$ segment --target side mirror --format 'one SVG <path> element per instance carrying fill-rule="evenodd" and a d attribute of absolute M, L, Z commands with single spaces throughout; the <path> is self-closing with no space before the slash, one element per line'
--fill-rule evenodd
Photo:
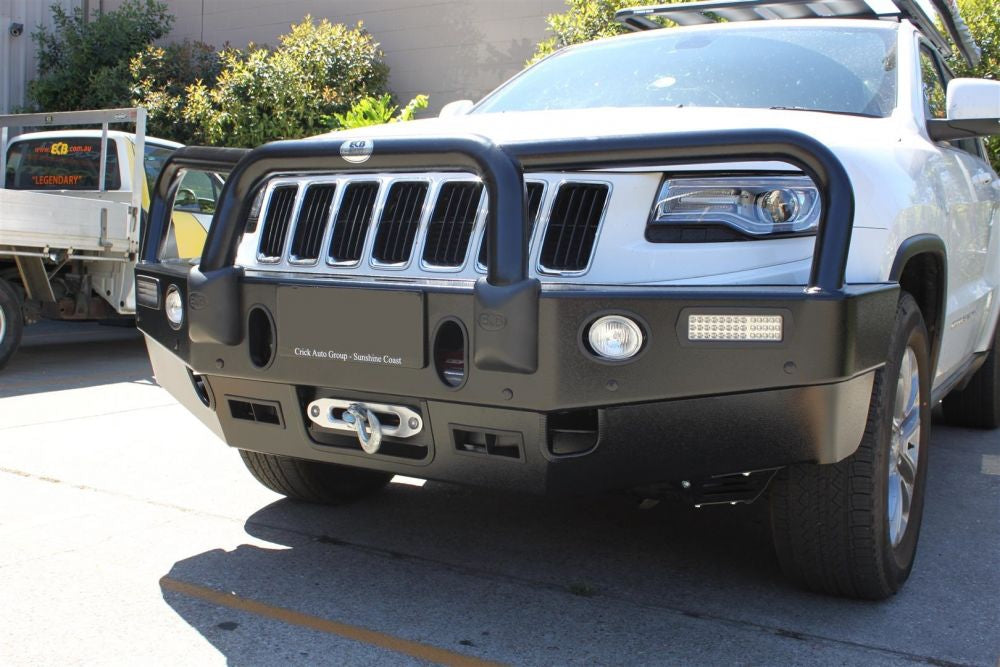
<path fill-rule="evenodd" d="M 439 118 L 448 118 L 466 115 L 472 108 L 475 104 L 470 100 L 457 100 L 444 105 L 439 113 Z"/>
<path fill-rule="evenodd" d="M 948 83 L 946 100 L 947 118 L 929 120 L 927 126 L 930 137 L 936 141 L 943 141 L 1000 134 L 1000 81 L 968 78 L 955 78 Z"/>

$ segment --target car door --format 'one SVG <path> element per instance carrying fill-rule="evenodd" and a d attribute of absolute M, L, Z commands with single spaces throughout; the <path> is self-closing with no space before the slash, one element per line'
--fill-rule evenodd
<path fill-rule="evenodd" d="M 991 263 L 991 245 L 996 245 L 996 220 L 1000 194 L 994 185 L 997 177 L 984 155 L 981 143 L 977 138 L 957 141 L 936 143 L 944 163 L 950 167 L 944 172 L 940 190 L 941 205 L 947 216 L 946 242 L 948 251 L 948 297 L 943 346 L 938 371 L 943 374 L 959 369 L 975 350 L 981 339 L 996 299 L 997 280 L 995 259 Z M 926 119 L 946 117 L 945 98 L 946 84 L 950 76 L 935 51 L 923 43 L 920 48 L 921 83 L 924 93 Z"/>

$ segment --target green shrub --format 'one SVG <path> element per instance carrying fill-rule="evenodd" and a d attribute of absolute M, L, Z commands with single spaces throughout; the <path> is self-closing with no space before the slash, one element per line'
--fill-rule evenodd
<path fill-rule="evenodd" d="M 391 95 L 386 94 L 378 98 L 368 97 L 361 100 L 344 114 L 335 114 L 339 129 L 348 129 L 388 123 L 412 120 L 416 111 L 424 109 L 428 106 L 428 97 L 424 95 L 419 95 L 412 100 L 402 109 L 393 103 Z"/>
<path fill-rule="evenodd" d="M 148 106 L 155 127 L 162 127 L 173 138 L 188 143 L 252 147 L 272 140 L 298 138 L 317 134 L 341 127 L 336 116 L 349 113 L 354 106 L 366 98 L 385 96 L 388 72 L 378 45 L 360 24 L 353 28 L 323 20 L 317 23 L 308 16 L 279 39 L 279 45 L 275 49 L 251 44 L 245 49 L 227 48 L 218 53 L 218 67 L 211 75 L 188 83 L 183 76 L 161 76 L 163 56 L 150 50 L 131 63 L 137 103 Z M 188 74 L 199 74 L 199 67 L 187 68 Z"/>
<path fill-rule="evenodd" d="M 200 82 L 211 88 L 215 85 L 221 69 L 221 59 L 212 46 L 200 42 L 186 41 L 163 46 L 149 45 L 131 60 L 129 71 L 132 83 L 132 103 L 145 106 L 148 112 L 147 131 L 150 135 L 165 138 L 174 138 L 185 143 L 204 143 L 206 138 L 201 135 L 200 127 L 188 121 L 183 115 L 183 104 L 187 87 Z"/>
<path fill-rule="evenodd" d="M 31 35 L 37 46 L 38 69 L 42 74 L 28 85 L 29 104 L 40 110 L 51 111 L 76 110 L 128 106 L 131 98 L 129 83 L 129 61 L 137 50 L 168 33 L 173 21 L 165 3 L 154 0 L 126 0 L 116 9 L 99 15 L 95 12 L 87 21 L 80 7 L 68 12 L 57 3 L 50 6 L 54 24 L 51 30 L 41 27 Z"/>

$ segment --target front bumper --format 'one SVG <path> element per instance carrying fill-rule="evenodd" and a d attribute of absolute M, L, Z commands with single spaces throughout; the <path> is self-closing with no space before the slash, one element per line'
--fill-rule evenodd
<path fill-rule="evenodd" d="M 241 320 L 248 329 L 251 310 L 270 314 L 275 354 L 263 368 L 255 364 L 249 334 L 238 344 L 192 342 L 187 332 L 170 328 L 161 309 L 140 308 L 139 323 L 146 334 L 158 381 L 196 413 L 233 447 L 378 469 L 420 477 L 538 491 L 613 488 L 775 467 L 798 462 L 832 463 L 850 455 L 858 445 L 865 424 L 874 371 L 884 363 L 898 293 L 896 285 L 854 286 L 834 295 L 809 295 L 800 288 L 581 288 L 543 289 L 538 300 L 538 368 L 531 374 L 479 369 L 471 358 L 477 324 L 472 290 L 409 288 L 404 298 L 416 299 L 418 315 L 393 321 L 392 313 L 366 312 L 345 306 L 368 303 L 378 309 L 395 300 L 401 289 L 246 279 L 240 281 Z M 425 426 L 417 437 L 392 442 L 376 455 L 363 454 L 355 436 L 317 430 L 305 411 L 317 397 L 407 405 L 420 413 Z M 784 314 L 786 334 L 782 343 L 693 343 L 686 340 L 686 316 L 692 312 L 747 311 Z M 641 354 L 629 363 L 611 364 L 596 360 L 583 346 L 584 329 L 596 316 L 610 312 L 628 314 L 642 323 L 648 337 Z M 455 389 L 441 379 L 432 357 L 434 336 L 441 322 L 457 322 L 468 335 L 465 383 Z M 164 264 L 138 271 L 186 291 L 185 272 Z M 358 350 L 344 349 L 333 330 L 354 327 L 358 340 L 378 341 Z M 279 422 L 247 419 L 245 403 L 269 406 L 280 416 Z M 363 362 L 313 354 L 330 348 L 365 353 Z M 187 370 L 203 378 L 211 397 L 208 408 L 198 396 Z M 402 359 L 406 366 L 369 360 L 384 356 Z M 485 444 L 493 437 L 497 452 Z"/>
<path fill-rule="evenodd" d="M 157 260 L 169 217 L 169 205 L 183 168 L 218 167 L 232 156 L 203 149 L 183 149 L 169 159 L 157 183 L 137 283 L 179 290 L 189 316 L 180 328 L 170 327 L 159 300 L 140 301 L 136 320 L 147 337 L 157 379 L 233 447 L 430 478 L 538 491 L 613 488 L 763 469 L 799 462 L 833 463 L 853 453 L 862 437 L 875 372 L 885 361 L 899 291 L 896 284 L 843 286 L 854 201 L 845 171 L 827 149 L 805 135 L 774 131 L 628 137 L 588 142 L 560 142 L 500 147 L 477 137 L 378 140 L 363 168 L 342 162 L 335 142 L 287 142 L 263 146 L 238 161 L 226 185 L 198 268 Z M 779 159 L 799 165 L 820 186 L 824 200 L 809 286 L 703 288 L 542 285 L 527 276 L 527 230 L 522 169 L 589 169 L 604 165 L 635 166 L 737 158 Z M 294 275 L 246 275 L 234 265 L 235 251 L 255 194 L 271 174 L 308 171 L 428 169 L 434 167 L 479 173 L 487 190 L 488 274 L 474 285 L 364 283 L 344 280 L 298 281 Z M 412 438 L 388 439 L 377 454 L 364 454 L 355 436 L 317 427 L 306 413 L 310 402 L 323 398 L 404 406 L 419 413 L 424 428 Z M 750 312 L 783 315 L 786 329 L 781 343 L 694 343 L 687 340 L 687 316 L 701 312 Z M 627 314 L 642 323 L 647 341 L 639 356 L 627 363 L 605 364 L 588 353 L 583 342 L 588 323 L 608 312 Z M 448 355 L 464 357 L 465 378 L 456 388 L 443 380 L 438 357 L 440 334 L 446 324 L 462 343 Z"/>

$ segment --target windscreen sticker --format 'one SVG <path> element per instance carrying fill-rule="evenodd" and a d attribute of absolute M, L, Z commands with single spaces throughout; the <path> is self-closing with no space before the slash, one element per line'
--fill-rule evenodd
<path fill-rule="evenodd" d="M 49 146 L 43 145 L 35 147 L 34 152 L 38 154 L 67 155 L 74 153 L 86 153 L 93 152 L 96 148 L 92 145 L 71 145 L 64 142 L 54 142 Z"/>
<path fill-rule="evenodd" d="M 32 175 L 32 180 L 34 184 L 39 186 L 48 185 L 55 185 L 76 186 L 81 180 L 84 175 Z"/>

